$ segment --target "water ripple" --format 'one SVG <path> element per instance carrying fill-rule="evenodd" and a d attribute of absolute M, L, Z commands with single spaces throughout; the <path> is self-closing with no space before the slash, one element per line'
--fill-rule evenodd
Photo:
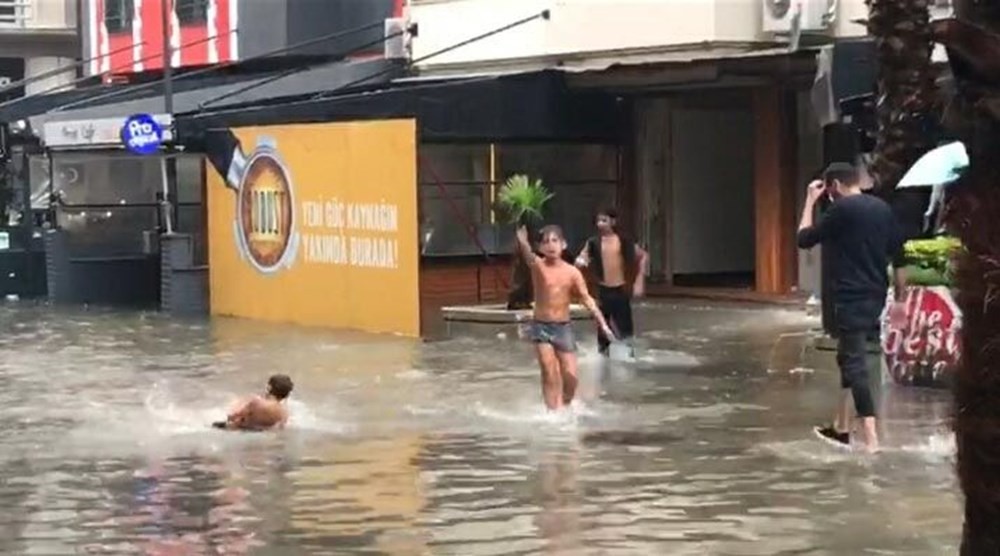
<path fill-rule="evenodd" d="M 939 554 L 953 552 L 960 532 L 960 506 L 953 474 L 954 441 L 946 429 L 947 399 L 942 393 L 887 390 L 880 395 L 886 414 L 886 451 L 876 459 L 833 450 L 811 439 L 808 426 L 825 418 L 837 376 L 821 371 L 792 378 L 767 371 L 775 338 L 815 324 L 793 312 L 644 303 L 637 362 L 606 365 L 593 351 L 593 339 L 583 330 L 579 402 L 563 416 L 548 415 L 540 406 L 537 369 L 529 345 L 510 340 L 464 338 L 423 344 L 403 339 L 299 329 L 228 320 L 180 323 L 155 314 L 64 309 L 18 304 L 0 309 L 0 495 L 0 554 L 309 554 L 604 555 Z M 290 429 L 276 434 L 231 434 L 208 428 L 240 394 L 260 391 L 268 374 L 281 371 L 296 378 Z"/>

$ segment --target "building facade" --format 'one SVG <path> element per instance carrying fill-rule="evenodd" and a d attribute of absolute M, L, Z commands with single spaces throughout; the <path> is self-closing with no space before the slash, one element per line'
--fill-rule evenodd
<path fill-rule="evenodd" d="M 420 28 L 412 46 L 421 76 L 463 76 L 549 70 L 560 71 L 573 91 L 614 95 L 621 110 L 618 139 L 614 145 L 575 145 L 569 158 L 556 156 L 554 149 L 537 158 L 559 168 L 538 166 L 527 168 L 552 185 L 556 193 L 551 218 L 567 226 L 575 250 L 591 230 L 594 210 L 608 201 L 619 206 L 626 229 L 651 251 L 651 291 L 664 293 L 689 291 L 750 292 L 767 296 L 819 290 L 818 254 L 797 252 L 793 238 L 805 183 L 824 165 L 823 130 L 814 113 L 812 91 L 816 73 L 816 57 L 821 47 L 864 37 L 867 8 L 863 0 L 786 2 L 775 0 L 634 0 L 409 0 L 409 16 Z M 454 163 L 478 149 L 478 176 L 461 176 L 467 186 L 452 191 L 471 206 L 489 206 L 476 200 L 490 195 L 494 183 L 509 176 L 504 159 L 519 157 L 492 146 L 450 146 Z M 450 51 L 450 46 L 547 9 L 547 16 Z M 565 168 L 588 173 L 567 179 L 557 174 Z M 488 220 L 488 211 L 473 212 L 480 221 Z"/>
<path fill-rule="evenodd" d="M 167 2 L 167 37 L 171 51 L 170 60 L 173 67 L 206 66 L 268 55 L 283 48 L 337 31 L 347 31 L 403 12 L 403 0 L 368 0 L 364 2 L 337 0 L 83 0 L 84 57 L 91 60 L 87 67 L 88 74 L 127 78 L 130 74 L 161 69 L 164 36 L 163 9 Z M 286 56 L 328 55 L 342 51 L 346 44 L 357 44 L 353 36 L 350 42 L 335 39 L 280 53 Z M 382 37 L 383 28 L 371 29 L 365 36 L 368 41 Z M 362 55 L 380 51 L 377 44 L 367 51 L 354 54 Z"/>
<path fill-rule="evenodd" d="M 76 73 L 72 70 L 75 60 L 79 56 L 78 15 L 76 0 L 0 0 L 0 76 L 0 87 L 30 76 L 44 74 L 63 67 L 71 70 L 48 78 L 28 83 L 25 87 L 13 89 L 0 93 L 0 99 L 7 100 L 26 94 L 35 94 L 52 89 L 75 80 Z"/>
<path fill-rule="evenodd" d="M 0 105 L 18 102 L 27 96 L 56 91 L 72 83 L 78 74 L 75 62 L 80 53 L 76 0 L 0 0 Z M 12 175 L 27 179 L 29 162 L 24 146 L 12 147 L 7 127 L 0 134 L 0 164 L 6 168 L 5 179 L 0 182 L 0 295 L 37 295 L 44 290 L 44 262 L 38 250 L 39 242 L 32 234 L 32 219 L 23 207 L 31 204 L 31 199 L 18 195 L 12 185 Z M 38 165 L 43 159 L 37 156 L 31 159 L 41 180 L 45 165 Z M 15 158 L 11 153 L 12 149 L 20 153 Z"/>
<path fill-rule="evenodd" d="M 395 0 L 111 0 L 83 0 L 65 4 L 79 10 L 80 37 L 65 54 L 81 61 L 79 89 L 65 93 L 45 95 L 6 109 L 0 121 L 22 124 L 42 148 L 23 160 L 24 176 L 49 212 L 55 232 L 47 233 L 48 295 L 55 302 L 159 306 L 167 278 L 161 272 L 163 251 L 160 240 L 164 233 L 189 235 L 188 256 L 192 274 L 204 273 L 208 249 L 205 234 L 204 158 L 198 152 L 171 154 L 164 150 L 143 157 L 124 150 L 119 133 L 126 118 L 135 114 L 152 114 L 169 131 L 173 115 L 167 113 L 162 79 L 165 42 L 174 76 L 172 86 L 173 114 L 198 110 L 205 103 L 239 102 L 247 99 L 323 90 L 354 79 L 384 58 L 386 22 L 402 12 L 403 2 Z M 48 9 L 63 0 L 38 0 L 33 3 Z M 72 28 L 76 38 L 76 14 Z"/>
<path fill-rule="evenodd" d="M 547 218 L 564 226 L 574 253 L 592 232 L 597 207 L 617 205 L 623 230 L 651 251 L 651 293 L 697 293 L 760 298 L 819 291 L 819 255 L 796 250 L 794 236 L 805 183 L 829 161 L 829 141 L 820 112 L 842 94 L 817 91 L 819 54 L 833 45 L 864 42 L 864 0 L 787 2 L 778 0 L 557 0 L 273 0 L 169 0 L 165 27 L 161 0 L 84 0 L 81 13 L 83 73 L 105 83 L 100 91 L 61 101 L 27 116 L 31 128 L 39 133 L 54 175 L 49 188 L 61 198 L 56 220 L 66 259 L 108 260 L 108 270 L 132 258 L 149 271 L 135 271 L 148 291 L 133 293 L 152 302 L 160 295 L 158 234 L 165 230 L 204 238 L 206 168 L 202 154 L 222 146 L 223 155 L 234 147 L 209 138 L 217 130 L 368 120 L 413 120 L 421 305 L 501 301 L 509 284 L 511 230 L 496 209 L 497 190 L 509 176 L 519 173 L 542 179 L 555 193 Z M 168 188 L 162 154 L 142 157 L 126 153 L 115 137 L 96 145 L 85 130 L 113 128 L 130 114 L 163 112 L 162 63 L 165 38 L 176 73 L 173 100 L 174 136 L 186 153 L 178 160 L 176 193 Z M 865 48 L 835 58 L 854 71 L 865 65 Z M 187 249 L 196 267 L 205 267 L 207 248 L 196 241 Z M 852 71 L 865 92 L 875 85 L 871 72 Z M 409 25 L 417 31 L 390 48 L 388 39 Z M 221 70 L 213 77 L 186 79 L 207 67 Z M 182 210 L 165 222 L 164 201 Z M 49 281 L 62 288 L 73 280 Z"/>

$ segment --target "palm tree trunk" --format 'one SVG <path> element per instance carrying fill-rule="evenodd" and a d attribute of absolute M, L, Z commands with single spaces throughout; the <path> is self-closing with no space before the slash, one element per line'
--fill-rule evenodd
<path fill-rule="evenodd" d="M 958 193 L 951 201 L 951 227 L 963 242 L 965 249 L 956 262 L 957 303 L 962 311 L 962 360 L 955 381 L 955 405 L 954 426 L 958 451 L 958 476 L 965 498 L 965 526 L 961 553 L 971 555 L 1000 555 L 1000 423 L 1000 353 L 995 348 L 1000 345 L 1000 251 L 998 240 L 1000 232 L 1000 177 L 997 173 L 996 152 L 1000 152 L 1000 126 L 995 120 L 990 123 L 987 134 L 977 139 L 970 153 L 971 166 Z"/>
<path fill-rule="evenodd" d="M 878 61 L 878 96 L 877 113 L 879 132 L 870 170 L 875 182 L 876 192 L 886 196 L 893 190 L 908 168 L 922 155 L 933 147 L 932 138 L 927 131 L 927 124 L 935 99 L 935 77 L 931 63 L 932 39 L 927 0 L 867 0 L 870 9 L 868 27 L 869 33 L 875 37 Z"/>
<path fill-rule="evenodd" d="M 996 153 L 1000 152 L 1000 6 L 1000 0 L 955 0 L 956 18 L 973 24 L 951 21 L 935 26 L 935 38 L 948 47 L 949 60 L 957 88 L 955 128 L 962 136 L 970 157 L 970 167 L 950 196 L 947 219 L 948 226 L 961 240 L 964 247 L 956 262 L 957 302 L 962 312 L 962 360 L 955 381 L 954 395 L 955 409 L 953 425 L 956 437 L 959 481 L 965 498 L 964 525 L 961 555 L 1000 555 L 1000 350 L 1000 244 L 1000 161 Z"/>

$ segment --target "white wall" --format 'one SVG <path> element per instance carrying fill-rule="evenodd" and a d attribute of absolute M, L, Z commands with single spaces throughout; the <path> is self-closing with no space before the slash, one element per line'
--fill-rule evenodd
<path fill-rule="evenodd" d="M 715 40 L 722 41 L 752 41 L 765 39 L 770 40 L 770 38 L 762 34 L 762 27 L 763 7 L 761 1 L 751 0 L 716 0 L 713 12 L 715 32 Z"/>
<path fill-rule="evenodd" d="M 753 184 L 754 180 L 754 137 L 753 116 L 750 111 L 677 109 L 672 114 L 673 244 L 673 272 L 677 274 L 754 271 L 755 266 L 755 241 Z"/>
<path fill-rule="evenodd" d="M 413 40 L 414 57 L 419 57 L 548 9 L 552 17 L 550 21 L 537 20 L 431 59 L 421 65 L 427 68 L 451 65 L 533 59 L 573 54 L 687 45 L 691 51 L 704 49 L 704 43 L 750 43 L 776 40 L 762 31 L 763 0 L 410 0 L 410 15 L 420 28 L 419 36 Z M 837 0 L 838 10 L 835 23 L 826 33 L 832 37 L 856 37 L 866 35 L 866 27 L 851 20 L 867 19 L 868 9 L 864 0 Z"/>
<path fill-rule="evenodd" d="M 537 20 L 469 45 L 428 61 L 425 66 L 506 60 L 625 49 L 636 49 L 674 45 L 694 45 L 708 41 L 726 41 L 749 42 L 760 39 L 760 0 L 413 0 L 410 7 L 411 18 L 419 25 L 419 36 L 413 40 L 414 57 L 419 57 L 547 9 L 551 10 L 551 21 Z"/>
<path fill-rule="evenodd" d="M 28 28 L 46 28 L 75 29 L 77 24 L 77 3 L 73 0 L 33 0 L 30 7 L 30 12 L 27 23 Z"/>
<path fill-rule="evenodd" d="M 59 68 L 71 67 L 75 61 L 71 58 L 66 58 L 50 56 L 25 57 L 25 76 L 35 76 Z M 65 71 L 57 75 L 44 79 L 32 82 L 27 84 L 25 90 L 26 95 L 38 94 L 44 91 L 54 92 L 54 87 L 61 85 L 69 86 L 75 78 L 75 71 Z"/>
<path fill-rule="evenodd" d="M 796 200 L 796 218 L 800 215 L 805 200 L 806 186 L 821 168 L 823 161 L 823 148 L 822 130 L 819 129 L 808 91 L 798 95 L 798 111 L 797 115 L 799 139 L 797 183 L 798 193 Z M 821 247 L 818 246 L 809 251 L 798 250 L 798 290 L 820 295 L 820 269 Z"/>
<path fill-rule="evenodd" d="M 868 8 L 865 3 L 865 0 L 838 0 L 839 5 L 838 10 L 837 19 L 834 26 L 834 33 L 838 38 L 859 37 L 867 35 L 867 30 L 864 25 L 852 22 L 852 20 L 866 20 L 868 17 Z"/>

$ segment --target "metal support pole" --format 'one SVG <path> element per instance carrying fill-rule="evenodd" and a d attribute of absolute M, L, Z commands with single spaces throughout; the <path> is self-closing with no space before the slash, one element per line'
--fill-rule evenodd
<path fill-rule="evenodd" d="M 23 258 L 22 277 L 23 285 L 20 294 L 26 297 L 34 297 L 39 294 L 39 289 L 36 285 L 35 256 L 36 248 L 34 235 L 35 217 L 32 205 L 31 190 L 29 149 L 24 146 L 11 153 L 8 164 L 13 164 L 15 155 L 18 160 L 16 176 L 13 176 L 21 197 L 22 215 L 20 223 L 21 244 L 24 251 Z"/>
<path fill-rule="evenodd" d="M 173 109 L 172 88 L 172 74 L 170 37 L 169 31 L 170 23 L 170 16 L 172 0 L 161 0 L 162 35 L 162 60 L 164 76 L 164 92 L 165 112 L 170 115 Z"/>
<path fill-rule="evenodd" d="M 11 176 L 19 194 L 22 208 L 22 215 L 20 223 L 23 245 L 29 256 L 34 250 L 32 245 L 35 222 L 31 196 L 30 161 L 27 148 L 21 147 L 12 153 L 8 161 L 17 171 L 16 175 Z M 18 157 L 18 163 L 14 166 L 14 156 Z"/>
<path fill-rule="evenodd" d="M 58 229 L 58 203 L 56 199 L 55 181 L 56 175 L 54 169 L 53 151 L 47 147 L 44 151 L 48 168 L 48 176 L 49 202 L 46 210 L 49 223 L 49 229 L 54 230 Z"/>
<path fill-rule="evenodd" d="M 170 29 L 172 0 L 161 0 L 161 12 L 163 40 L 162 62 L 164 77 L 164 112 L 171 117 L 170 127 L 173 127 L 172 113 L 173 109 L 173 74 L 171 62 Z M 178 197 L 176 157 L 172 156 L 173 152 L 173 139 L 165 147 L 165 156 L 163 162 L 163 176 L 166 196 L 165 200 L 166 218 L 166 233 L 173 233 L 177 218 Z"/>

